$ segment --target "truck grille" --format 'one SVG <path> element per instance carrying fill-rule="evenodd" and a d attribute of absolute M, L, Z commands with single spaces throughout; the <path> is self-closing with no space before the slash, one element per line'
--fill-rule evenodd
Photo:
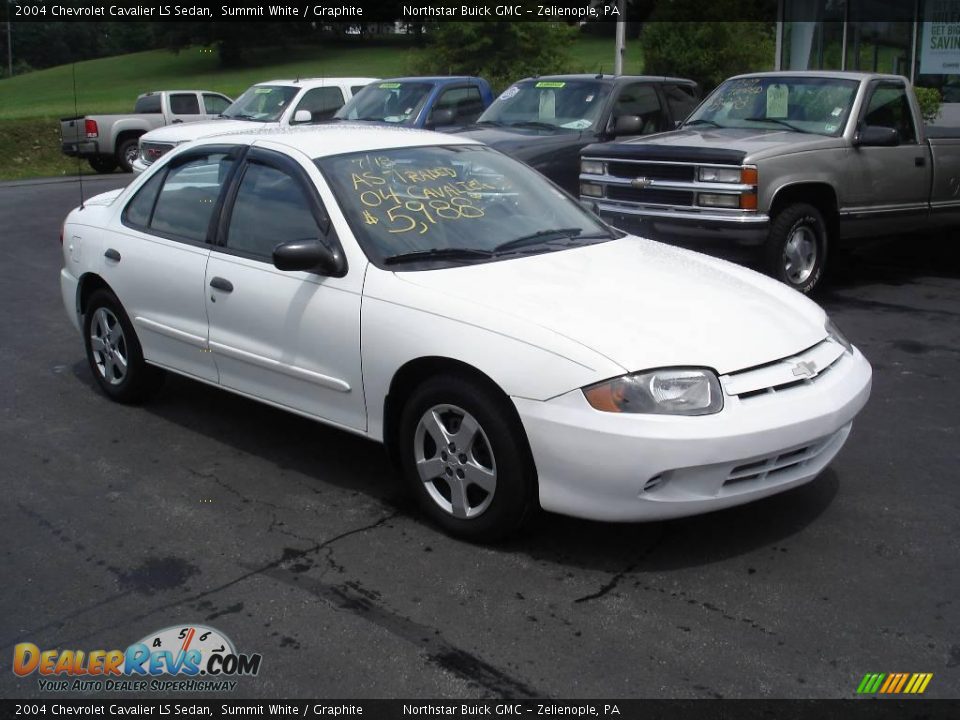
<path fill-rule="evenodd" d="M 607 175 L 622 178 L 629 178 L 644 177 L 655 180 L 664 180 L 686 182 L 692 182 L 695 178 L 695 167 L 691 165 L 677 165 L 650 163 L 616 162 L 607 162 Z"/>
<path fill-rule="evenodd" d="M 694 193 L 690 191 L 647 188 L 640 189 L 627 186 L 608 185 L 607 190 L 607 199 L 648 204 L 674 205 L 679 206 L 692 206 L 694 202 Z"/>
<path fill-rule="evenodd" d="M 148 142 L 141 145 L 141 159 L 148 165 L 154 162 L 168 152 L 173 149 L 174 145 L 165 143 L 158 143 Z"/>

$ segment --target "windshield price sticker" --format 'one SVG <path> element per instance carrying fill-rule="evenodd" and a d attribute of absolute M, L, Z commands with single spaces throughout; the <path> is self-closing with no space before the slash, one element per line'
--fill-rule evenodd
<path fill-rule="evenodd" d="M 788 115 L 788 107 L 789 91 L 787 86 L 783 84 L 771 84 L 767 90 L 767 105 L 766 116 L 770 118 L 786 118 Z"/>
<path fill-rule="evenodd" d="M 367 225 L 383 224 L 389 233 L 410 233 L 426 234 L 430 228 L 443 222 L 482 218 L 485 211 L 477 205 L 485 192 L 501 192 L 501 188 L 478 179 L 462 176 L 454 167 L 444 166 L 414 168 L 403 167 L 386 157 L 367 157 L 352 160 L 358 169 L 351 173 L 352 186 L 363 208 L 363 222 Z M 377 170 L 366 169 L 372 166 Z"/>
<path fill-rule="evenodd" d="M 379 89 L 398 89 L 402 87 L 401 83 L 397 82 L 389 82 L 385 83 L 380 83 L 378 86 Z"/>
<path fill-rule="evenodd" d="M 566 83 L 561 81 L 538 81 L 535 86 L 537 88 L 561 88 L 565 87 Z"/>

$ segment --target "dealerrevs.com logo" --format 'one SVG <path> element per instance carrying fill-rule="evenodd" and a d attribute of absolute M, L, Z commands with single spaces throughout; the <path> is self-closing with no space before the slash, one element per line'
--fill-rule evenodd
<path fill-rule="evenodd" d="M 227 636 L 213 628 L 201 625 L 171 626 L 150 635 L 124 649 L 102 650 L 42 649 L 33 643 L 21 643 L 14 646 L 13 673 L 24 678 L 37 674 L 40 691 L 74 692 L 215 691 L 233 691 L 237 685 L 236 677 L 258 675 L 262 658 L 259 653 L 245 654 L 237 652 L 233 643 Z"/>

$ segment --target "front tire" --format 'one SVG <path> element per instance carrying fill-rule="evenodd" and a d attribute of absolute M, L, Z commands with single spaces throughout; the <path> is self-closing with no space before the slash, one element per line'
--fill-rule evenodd
<path fill-rule="evenodd" d="M 804 294 L 812 292 L 821 281 L 826 265 L 828 249 L 828 230 L 822 214 L 816 207 L 805 203 L 797 203 L 786 207 L 777 214 L 771 226 L 765 250 L 765 261 L 767 272 L 773 277 Z"/>
<path fill-rule="evenodd" d="M 83 324 L 83 331 L 88 362 L 95 379 L 103 392 L 114 401 L 129 404 L 141 402 L 158 387 L 163 377 L 162 370 L 148 365 L 144 360 L 140 343 L 125 311 L 113 293 L 106 290 L 98 290 L 89 298 Z"/>
<path fill-rule="evenodd" d="M 398 436 L 400 461 L 404 477 L 426 515 L 449 534 L 474 542 L 494 542 L 518 530 L 533 510 L 536 484 L 535 473 L 522 429 L 505 400 L 497 397 L 485 384 L 464 377 L 442 376 L 427 381 L 415 390 L 402 411 Z"/>

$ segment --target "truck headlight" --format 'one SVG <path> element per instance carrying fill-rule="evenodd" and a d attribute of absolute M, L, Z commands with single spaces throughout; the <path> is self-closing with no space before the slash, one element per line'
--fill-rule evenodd
<path fill-rule="evenodd" d="M 724 183 L 741 183 L 741 168 L 700 167 L 698 171 L 698 178 L 701 182 Z"/>
<path fill-rule="evenodd" d="M 605 163 L 600 161 L 588 160 L 581 160 L 581 173 L 586 174 L 601 175 L 605 174 Z"/>
<path fill-rule="evenodd" d="M 594 408 L 605 412 L 680 415 L 705 415 L 719 412 L 723 406 L 722 393 L 717 375 L 711 370 L 696 368 L 670 368 L 626 375 L 583 388 L 583 392 L 589 404 Z"/>
<path fill-rule="evenodd" d="M 853 352 L 853 346 L 834 323 L 831 319 L 827 318 L 825 325 L 825 329 L 828 335 L 828 338 L 842 346 L 846 352 L 852 354 Z"/>

